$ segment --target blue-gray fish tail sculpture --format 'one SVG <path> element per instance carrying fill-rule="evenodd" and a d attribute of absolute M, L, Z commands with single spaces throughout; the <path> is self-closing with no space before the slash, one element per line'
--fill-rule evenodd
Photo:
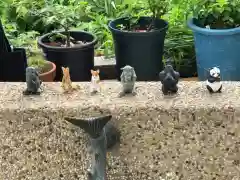
<path fill-rule="evenodd" d="M 90 136 L 91 148 L 92 158 L 92 162 L 90 167 L 88 170 L 88 180 L 106 180 L 107 178 L 106 173 L 107 157 L 106 159 L 107 149 L 108 149 L 112 147 L 118 142 L 120 142 L 120 133 L 117 128 L 113 126 L 114 125 L 109 122 L 112 118 L 111 114 L 106 116 L 98 117 L 87 118 L 83 118 L 65 117 L 65 120 L 81 128 Z"/>

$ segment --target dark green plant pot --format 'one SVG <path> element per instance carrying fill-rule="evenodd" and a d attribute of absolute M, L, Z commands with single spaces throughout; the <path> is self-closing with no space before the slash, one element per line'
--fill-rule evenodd
<path fill-rule="evenodd" d="M 158 74 L 163 68 L 162 58 L 163 54 L 164 42 L 166 34 L 168 27 L 168 22 L 161 19 L 156 19 L 154 22 L 154 26 L 156 30 L 148 32 L 138 32 L 124 31 L 117 28 L 118 25 L 122 24 L 129 27 L 129 18 L 120 18 L 110 22 L 108 26 L 112 33 L 113 38 L 114 42 L 115 55 L 116 59 L 116 67 L 117 77 L 120 81 L 121 70 L 120 69 L 126 65 L 131 65 L 135 69 L 137 76 L 138 81 L 158 81 L 159 79 Z M 145 29 L 145 27 L 151 23 L 152 19 L 149 17 L 141 17 L 138 22 L 140 29 Z"/>

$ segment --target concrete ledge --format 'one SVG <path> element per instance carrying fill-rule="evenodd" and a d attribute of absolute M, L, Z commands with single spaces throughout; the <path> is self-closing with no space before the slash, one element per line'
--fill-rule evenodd
<path fill-rule="evenodd" d="M 133 97 L 129 96 L 121 99 L 117 97 L 121 87 L 120 82 L 102 82 L 102 93 L 94 96 L 89 93 L 89 83 L 79 83 L 82 89 L 71 94 L 63 94 L 59 83 L 43 83 L 44 91 L 41 96 L 23 97 L 21 93 L 25 88 L 25 84 L 17 83 L 0 83 L 0 161 L 0 179 L 7 180 L 30 179 L 39 180 L 46 179 L 57 180 L 61 179 L 74 180 L 85 180 L 88 158 L 86 135 L 79 129 L 69 124 L 63 120 L 64 116 L 93 116 L 110 112 L 113 116 L 113 121 L 120 130 L 122 134 L 120 146 L 110 153 L 109 164 L 113 167 L 108 170 L 109 180 L 141 180 L 146 179 L 155 180 L 164 178 L 171 173 L 176 175 L 175 180 L 191 180 L 195 179 L 212 180 L 240 180 L 240 83 L 224 83 L 223 93 L 210 95 L 205 88 L 204 83 L 198 82 L 180 82 L 179 87 L 179 93 L 173 97 L 163 97 L 160 83 L 150 82 L 140 82 L 136 84 L 138 96 Z"/>

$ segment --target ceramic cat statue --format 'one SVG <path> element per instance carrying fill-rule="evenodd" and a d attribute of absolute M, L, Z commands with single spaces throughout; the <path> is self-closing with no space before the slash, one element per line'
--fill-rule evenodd
<path fill-rule="evenodd" d="M 178 86 L 177 86 L 180 76 L 179 72 L 176 72 L 173 68 L 169 60 L 168 62 L 167 60 L 164 70 L 159 73 L 159 77 L 162 84 L 162 91 L 164 95 L 173 94 L 177 93 L 178 90 Z"/>
<path fill-rule="evenodd" d="M 221 77 L 220 73 L 220 69 L 217 67 L 212 67 L 214 68 L 210 68 L 208 72 L 207 80 L 206 84 L 207 84 L 206 86 L 209 92 L 212 93 L 221 93 L 222 87 Z"/>
<path fill-rule="evenodd" d="M 61 87 L 62 87 L 65 93 L 72 92 L 72 91 L 80 89 L 80 86 L 78 85 L 73 85 L 72 80 L 71 82 L 70 71 L 68 67 L 62 67 L 62 72 L 63 74 Z"/>
<path fill-rule="evenodd" d="M 101 91 L 100 80 L 100 70 L 95 70 L 97 71 L 91 70 L 91 76 L 92 74 L 91 81 L 91 94 L 94 94 Z"/>
<path fill-rule="evenodd" d="M 26 77 L 27 89 L 23 91 L 23 94 L 26 95 L 40 95 L 40 87 L 42 83 L 43 82 L 39 79 L 39 75 L 36 69 L 37 68 L 31 67 L 27 67 L 26 70 Z"/>
<path fill-rule="evenodd" d="M 121 68 L 122 72 L 121 76 L 120 77 L 122 86 L 122 90 L 119 94 L 119 97 L 122 97 L 126 95 L 127 94 L 137 95 L 136 94 L 135 90 L 134 92 L 135 83 L 137 78 L 134 68 L 128 65 L 124 66 L 126 67 Z"/>
<path fill-rule="evenodd" d="M 87 118 L 83 118 L 65 117 L 65 120 L 81 128 L 82 129 L 89 135 L 91 144 L 91 150 L 90 152 L 92 157 L 92 161 L 87 171 L 88 171 L 88 180 L 106 180 L 107 178 L 106 172 L 107 160 L 107 150 L 112 148 L 116 143 L 120 143 L 120 131 L 108 121 L 110 121 L 112 117 L 111 115 L 107 115 L 105 116 Z"/>

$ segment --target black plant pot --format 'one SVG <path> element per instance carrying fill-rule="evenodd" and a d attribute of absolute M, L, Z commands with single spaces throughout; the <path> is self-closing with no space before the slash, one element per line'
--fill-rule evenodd
<path fill-rule="evenodd" d="M 2 52 L 0 56 L 0 81 L 19 82 L 25 82 L 25 74 L 27 66 L 27 62 L 26 53 L 25 49 L 21 48 L 14 48 L 12 52 Z"/>
<path fill-rule="evenodd" d="M 91 79 L 91 74 L 90 70 L 94 67 L 94 46 L 97 42 L 97 37 L 92 34 L 82 31 L 70 31 L 70 34 L 75 40 L 80 41 L 84 41 L 88 42 L 88 43 L 82 46 L 68 47 L 60 47 L 48 45 L 49 41 L 49 37 L 53 33 L 49 33 L 44 35 L 39 38 L 38 43 L 38 44 L 43 51 L 45 55 L 47 60 L 52 62 L 55 63 L 56 67 L 56 74 L 55 81 L 61 81 L 62 77 L 62 71 L 61 67 L 69 67 L 70 71 L 71 80 L 74 81 L 90 81 Z M 65 33 L 62 31 L 57 31 L 63 34 Z"/>
<path fill-rule="evenodd" d="M 117 26 L 121 24 L 125 26 L 129 26 L 129 22 L 128 18 L 120 18 L 110 22 L 108 26 L 111 31 L 114 40 L 114 44 L 116 61 L 116 67 L 117 77 L 120 81 L 121 68 L 127 65 L 134 67 L 137 75 L 137 79 L 140 81 L 158 81 L 159 79 L 158 74 L 163 68 L 162 58 L 163 54 L 165 36 L 168 28 L 168 22 L 161 19 L 156 19 L 153 24 L 156 30 L 148 32 L 137 32 L 123 31 L 118 29 Z M 151 23 L 152 19 L 149 17 L 141 17 L 138 22 L 140 29 L 143 29 Z"/>

